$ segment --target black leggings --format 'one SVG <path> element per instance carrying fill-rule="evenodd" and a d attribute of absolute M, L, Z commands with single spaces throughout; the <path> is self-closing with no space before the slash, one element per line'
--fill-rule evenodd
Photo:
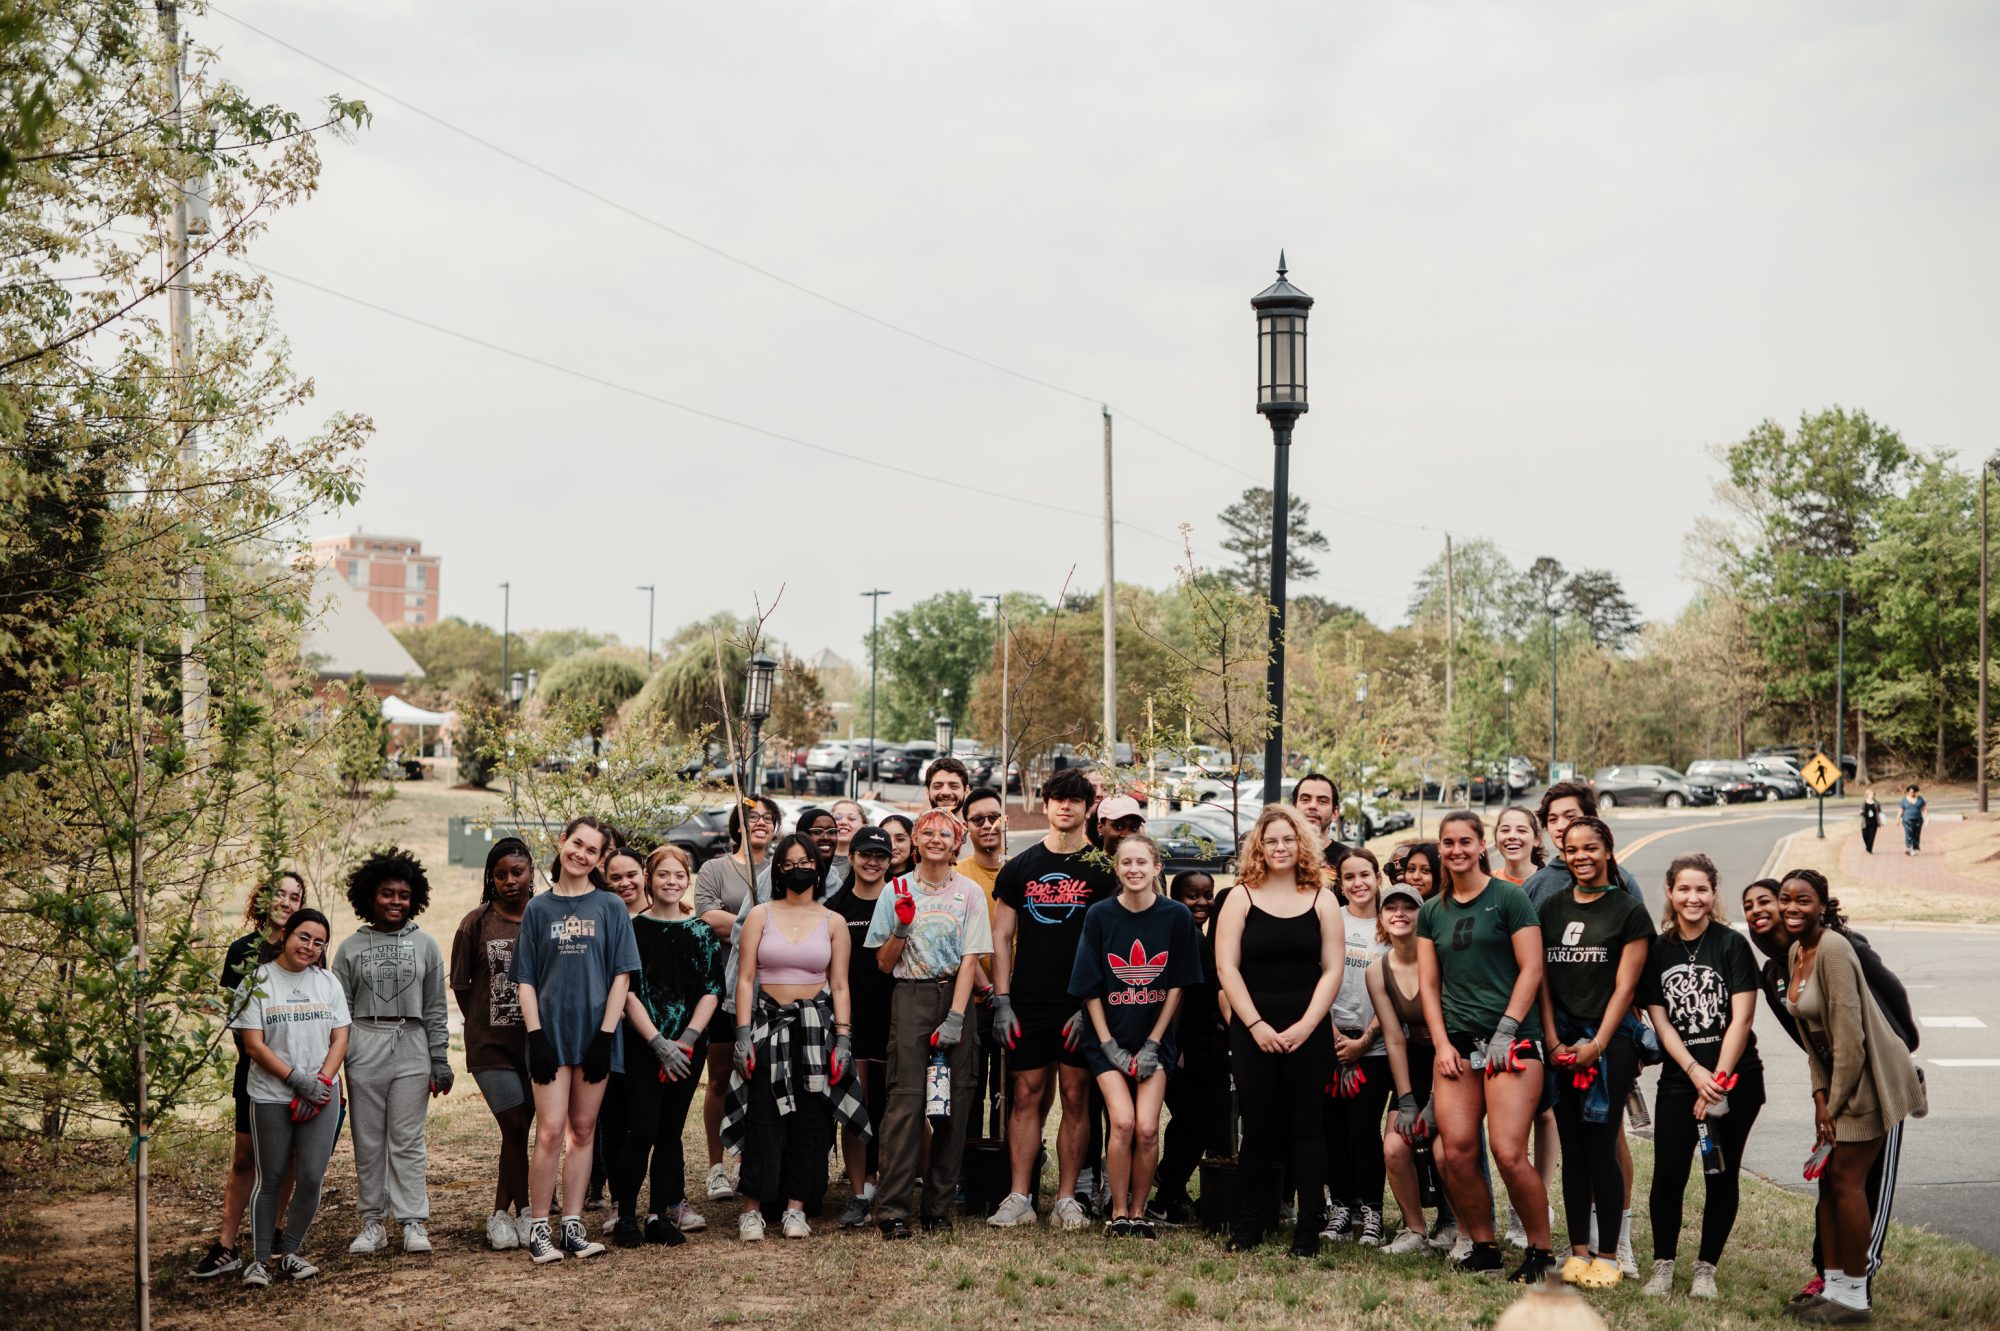
<path fill-rule="evenodd" d="M 1649 1202 L 1655 1260 L 1674 1260 L 1677 1254 L 1686 1184 L 1697 1149 L 1697 1128 L 1693 1112 L 1696 1096 L 1686 1084 L 1674 1088 L 1662 1087 L 1656 1096 L 1654 1115 L 1655 1164 Z M 1726 1114 L 1707 1120 L 1711 1142 L 1722 1152 L 1723 1173 L 1703 1175 L 1704 1196 L 1698 1261 L 1718 1264 L 1739 1209 L 1740 1182 L 1739 1175 L 1745 1144 L 1765 1098 L 1760 1066 L 1741 1070 L 1736 1089 L 1729 1094 Z"/>
<path fill-rule="evenodd" d="M 691 1073 L 677 1081 L 661 1081 L 659 1064 L 649 1047 L 628 1038 L 624 1057 L 628 1070 L 622 1079 L 621 1116 L 624 1130 L 610 1169 L 611 1192 L 623 1218 L 636 1221 L 643 1213 L 636 1208 L 640 1182 L 647 1177 L 650 1158 L 650 1214 L 664 1214 L 686 1199 L 683 1129 L 700 1080 L 699 1071 L 706 1052 L 706 1043 L 696 1045 Z"/>
<path fill-rule="evenodd" d="M 1163 1136 L 1163 1148 L 1155 1179 L 1158 1199 L 1187 1202 L 1187 1186 L 1205 1154 L 1227 1155 L 1226 1130 L 1229 1111 L 1229 1083 L 1227 1066 L 1217 1048 L 1220 1042 L 1215 1032 L 1192 1035 L 1190 1047 L 1183 1051 L 1183 1066 L 1169 1078 L 1165 1101 L 1170 1120 Z M 1211 1047 L 1195 1053 L 1193 1040 L 1208 1040 Z"/>
<path fill-rule="evenodd" d="M 1326 1160 L 1322 1105 L 1333 1065 L 1331 1026 L 1322 1021 L 1300 1047 L 1288 1053 L 1272 1054 L 1259 1049 L 1250 1031 L 1239 1022 L 1232 1022 L 1227 1036 L 1243 1125 L 1243 1137 L 1238 1160 L 1238 1205 L 1235 1226 L 1239 1239 L 1257 1240 L 1276 1223 L 1277 1195 L 1276 1153 L 1281 1143 L 1290 1143 L 1291 1178 L 1300 1196 L 1297 1235 L 1316 1235 L 1321 1227 Z M 1253 993 L 1252 998 L 1261 1017 L 1280 1031 L 1299 1019 L 1310 1000 L 1310 994 Z"/>
<path fill-rule="evenodd" d="M 1598 1220 L 1598 1234 L 1607 1240 L 1607 1252 L 1621 1231 L 1624 1185 L 1616 1148 L 1627 1096 L 1637 1077 L 1637 1054 L 1630 1038 L 1614 1033 L 1606 1048 L 1601 1072 L 1610 1103 L 1604 1123 L 1586 1122 L 1581 1111 L 1588 1093 L 1570 1085 L 1575 1070 L 1550 1064 L 1545 1073 L 1558 1078 L 1559 1094 L 1555 1110 L 1562 1151 L 1562 1192 L 1572 1246 L 1588 1247 L 1591 1236 L 1591 1210 L 1594 1203 Z"/>
<path fill-rule="evenodd" d="M 1381 1210 L 1386 1177 L 1382 1137 L 1385 1105 L 1394 1089 L 1387 1054 L 1360 1058 L 1358 1066 L 1365 1079 L 1356 1098 L 1347 1099 L 1328 1098 L 1325 1122 L 1329 1188 L 1335 1203 Z"/>

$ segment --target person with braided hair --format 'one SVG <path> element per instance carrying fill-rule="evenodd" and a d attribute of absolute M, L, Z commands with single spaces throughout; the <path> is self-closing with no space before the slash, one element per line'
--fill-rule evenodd
<path fill-rule="evenodd" d="M 517 836 L 497 839 L 486 856 L 481 903 L 460 921 L 450 950 L 449 983 L 463 1017 L 466 1066 L 501 1131 L 494 1209 L 485 1226 L 489 1246 L 497 1251 L 517 1248 L 525 1241 L 529 1224 L 529 1138 L 535 1114 L 527 1061 L 526 1032 L 512 969 L 524 912 L 535 891 L 535 871 L 530 847 Z"/>

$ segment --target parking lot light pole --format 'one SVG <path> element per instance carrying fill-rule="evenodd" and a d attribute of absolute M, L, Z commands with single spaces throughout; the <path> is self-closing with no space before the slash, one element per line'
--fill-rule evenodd
<path fill-rule="evenodd" d="M 882 589 L 873 589 L 860 594 L 871 600 L 871 628 L 869 642 L 870 664 L 870 695 L 867 779 L 872 782 L 877 779 L 877 690 L 879 671 L 878 639 L 880 598 L 891 593 Z"/>
<path fill-rule="evenodd" d="M 752 796 L 761 793 L 762 727 L 771 712 L 772 688 L 777 662 L 759 650 L 750 659 L 746 668 L 743 713 L 750 726 L 750 735 L 747 766 L 750 785 L 745 793 Z"/>
<path fill-rule="evenodd" d="M 1979 658 L 1976 748 L 1978 809 L 1982 814 L 1989 811 L 1988 755 L 1989 735 L 1988 690 L 1989 647 L 1988 604 L 1988 493 L 1990 476 L 2000 468 L 2000 452 L 1988 457 L 1981 469 L 1979 497 L 1980 553 L 1979 624 L 1978 630 Z"/>
<path fill-rule="evenodd" d="M 1314 299 L 1288 282 L 1285 256 L 1281 250 L 1276 281 L 1251 300 L 1257 323 L 1258 411 L 1267 417 L 1273 434 L 1274 466 L 1267 684 L 1270 729 L 1265 750 L 1265 802 L 1272 805 L 1281 801 L 1285 747 L 1283 730 L 1285 609 L 1289 515 L 1288 473 L 1291 438 L 1296 419 L 1308 410 L 1307 323 Z"/>

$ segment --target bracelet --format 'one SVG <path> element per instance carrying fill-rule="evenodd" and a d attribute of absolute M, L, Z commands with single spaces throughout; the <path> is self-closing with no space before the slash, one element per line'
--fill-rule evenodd
<path fill-rule="evenodd" d="M 1265 1019 L 1260 1017 L 1251 1023 L 1248 1029 L 1254 1029 L 1257 1024 L 1270 1025 Z"/>

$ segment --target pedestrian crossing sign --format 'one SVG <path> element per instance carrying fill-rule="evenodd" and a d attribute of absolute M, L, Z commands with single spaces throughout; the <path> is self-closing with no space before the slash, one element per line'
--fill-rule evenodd
<path fill-rule="evenodd" d="M 1842 777 L 1838 767 L 1822 753 L 1816 753 L 1799 768 L 1803 779 L 1818 794 L 1823 796 L 1836 786 Z"/>

